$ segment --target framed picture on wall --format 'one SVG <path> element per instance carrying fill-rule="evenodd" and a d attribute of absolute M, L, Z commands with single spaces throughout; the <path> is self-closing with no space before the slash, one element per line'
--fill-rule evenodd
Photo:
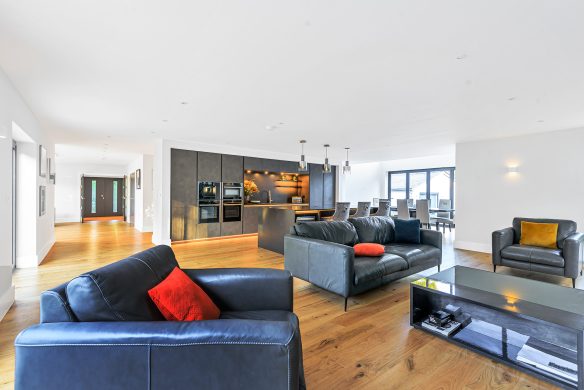
<path fill-rule="evenodd" d="M 141 169 L 137 169 L 136 172 L 136 187 L 137 189 L 141 189 Z"/>
<path fill-rule="evenodd" d="M 43 216 L 46 212 L 46 186 L 39 186 L 39 216 Z"/>
<path fill-rule="evenodd" d="M 41 145 L 39 145 L 39 176 L 42 177 L 46 177 L 47 175 L 47 152 L 45 148 Z"/>

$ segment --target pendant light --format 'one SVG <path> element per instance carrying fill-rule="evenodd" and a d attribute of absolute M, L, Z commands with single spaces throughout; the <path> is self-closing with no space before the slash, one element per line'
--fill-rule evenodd
<path fill-rule="evenodd" d="M 351 167 L 349 161 L 349 152 L 350 148 L 349 147 L 345 147 L 346 153 L 346 157 L 347 157 L 344 165 L 343 166 L 343 174 L 351 174 Z"/>
<path fill-rule="evenodd" d="M 332 171 L 331 166 L 328 159 L 328 148 L 330 147 L 329 143 L 324 145 L 325 149 L 325 158 L 323 166 L 323 173 L 331 173 Z"/>
<path fill-rule="evenodd" d="M 304 150 L 304 145 L 306 142 L 306 140 L 300 140 L 301 148 L 301 157 L 298 166 L 298 171 L 301 172 L 307 172 L 308 170 L 308 165 L 305 159 Z"/>

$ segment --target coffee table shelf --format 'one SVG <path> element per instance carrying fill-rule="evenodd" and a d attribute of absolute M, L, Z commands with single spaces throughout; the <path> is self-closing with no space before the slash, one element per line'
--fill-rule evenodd
<path fill-rule="evenodd" d="M 416 328 L 483 355 L 563 388 L 574 389 L 584 389 L 583 379 L 584 373 L 584 291 L 558 286 L 551 284 L 459 266 L 456 266 L 431 276 L 419 279 L 411 283 L 410 300 L 410 324 Z M 527 342 L 531 345 L 550 347 L 554 356 L 559 356 L 576 365 L 578 381 L 572 380 L 518 360 L 518 353 Z M 443 309 L 448 304 L 459 307 L 463 313 L 472 319 L 447 337 L 422 327 L 421 323 L 433 311 Z"/>

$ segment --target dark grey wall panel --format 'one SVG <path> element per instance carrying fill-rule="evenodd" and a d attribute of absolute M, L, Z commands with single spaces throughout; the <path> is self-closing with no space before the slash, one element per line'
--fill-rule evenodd
<path fill-rule="evenodd" d="M 171 190 L 171 240 L 175 241 L 180 240 L 188 240 L 196 238 L 197 225 L 198 219 L 196 206 L 197 196 L 197 152 L 195 151 L 176 149 L 171 149 L 171 180 L 170 184 Z"/>
<path fill-rule="evenodd" d="M 225 153 L 222 157 L 222 182 L 230 182 L 243 183 L 243 173 L 244 169 L 243 164 L 243 156 L 225 155 Z"/>
<path fill-rule="evenodd" d="M 335 203 L 336 175 L 337 167 L 332 165 L 332 171 L 328 174 L 323 174 L 323 208 L 335 208 Z"/>
<path fill-rule="evenodd" d="M 208 181 L 221 182 L 221 154 L 205 152 L 198 152 L 198 181 Z"/>
<path fill-rule="evenodd" d="M 221 228 L 221 235 L 224 236 L 238 235 L 242 234 L 242 221 L 237 221 L 239 222 L 233 221 L 235 222 L 223 222 Z"/>
<path fill-rule="evenodd" d="M 243 233 L 246 234 L 258 233 L 259 216 L 261 208 L 259 207 L 244 207 L 243 214 Z"/>

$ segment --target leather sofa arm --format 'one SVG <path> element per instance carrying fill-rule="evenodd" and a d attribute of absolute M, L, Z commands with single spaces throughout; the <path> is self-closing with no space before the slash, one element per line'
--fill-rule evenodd
<path fill-rule="evenodd" d="M 251 268 L 226 268 L 224 269 L 184 269 L 183 271 L 204 290 L 221 310 L 228 311 L 276 310 L 293 311 L 293 280 L 290 272 L 283 270 Z"/>
<path fill-rule="evenodd" d="M 565 263 L 564 274 L 566 277 L 577 278 L 582 269 L 584 256 L 584 233 L 579 233 L 577 232 L 566 238 L 563 243 L 563 255 Z"/>
<path fill-rule="evenodd" d="M 514 239 L 514 231 L 512 227 L 507 228 L 495 231 L 492 234 L 492 261 L 494 265 L 500 265 L 502 257 L 501 256 L 501 251 L 506 247 L 513 245 Z"/>
<path fill-rule="evenodd" d="M 307 281 L 329 291 L 336 293 L 345 297 L 349 296 L 350 290 L 353 283 L 354 273 L 354 249 L 349 246 L 321 240 L 291 235 L 286 235 L 284 239 L 285 268 L 291 272 L 294 276 Z"/>
<path fill-rule="evenodd" d="M 442 251 L 442 236 L 443 236 L 441 232 L 428 229 L 421 229 L 420 232 L 421 240 L 421 244 L 430 245 L 438 248 Z"/>
<path fill-rule="evenodd" d="M 81 388 L 88 389 L 118 388 L 123 389 L 203 388 L 224 389 L 243 388 L 266 389 L 298 389 L 301 366 L 301 346 L 296 315 L 290 314 L 291 321 L 222 320 L 185 322 L 79 322 L 40 324 L 24 330 L 15 340 L 16 356 L 15 389 L 41 389 L 48 390 Z"/>

